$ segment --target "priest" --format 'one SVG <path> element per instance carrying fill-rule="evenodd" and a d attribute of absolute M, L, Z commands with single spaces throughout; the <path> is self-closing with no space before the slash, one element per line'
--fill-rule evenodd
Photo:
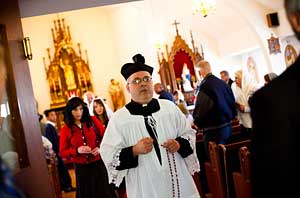
<path fill-rule="evenodd" d="M 118 186 L 125 176 L 127 196 L 131 198 L 177 198 L 181 197 L 188 198 L 196 198 L 200 197 L 191 175 L 199 171 L 200 168 L 195 149 L 195 132 L 177 107 L 172 102 L 153 98 L 153 87 L 152 76 L 153 68 L 140 62 L 124 64 L 121 69 L 121 73 L 127 82 L 126 88 L 130 94 L 132 99 L 128 104 L 113 114 L 108 125 L 100 147 L 101 156 L 107 168 L 110 182 Z"/>

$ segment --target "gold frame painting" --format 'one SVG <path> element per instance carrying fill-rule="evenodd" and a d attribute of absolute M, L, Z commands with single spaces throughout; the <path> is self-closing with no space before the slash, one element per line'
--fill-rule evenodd
<path fill-rule="evenodd" d="M 281 49 L 279 41 L 279 38 L 274 37 L 272 33 L 270 39 L 266 39 L 268 40 L 269 53 L 272 54 L 274 54 L 281 53 Z"/>
<path fill-rule="evenodd" d="M 285 48 L 284 54 L 286 66 L 288 67 L 294 63 L 296 61 L 297 57 L 297 53 L 295 49 L 292 45 L 288 44 L 287 45 Z"/>

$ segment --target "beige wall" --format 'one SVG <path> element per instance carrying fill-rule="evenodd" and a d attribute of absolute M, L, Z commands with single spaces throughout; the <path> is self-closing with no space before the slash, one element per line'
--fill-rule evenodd
<path fill-rule="evenodd" d="M 89 58 L 90 68 L 92 72 L 92 81 L 95 93 L 96 94 L 108 99 L 108 103 L 111 104 L 107 89 L 111 78 L 121 79 L 120 72 L 120 66 L 116 52 L 110 20 L 105 8 L 79 10 L 60 14 L 65 19 L 66 25 L 69 25 L 75 50 L 77 51 L 77 47 L 76 43 L 80 42 L 83 50 L 87 49 Z M 29 36 L 31 40 L 31 44 L 33 55 L 33 60 L 29 61 L 31 75 L 35 97 L 39 103 L 39 110 L 41 113 L 44 109 L 49 108 L 50 102 L 49 90 L 43 63 L 43 57 L 47 57 L 46 48 L 50 47 L 51 54 L 53 57 L 54 49 L 51 33 L 51 29 L 53 26 L 53 20 L 58 18 L 56 14 L 47 15 L 21 19 L 25 36 Z"/>

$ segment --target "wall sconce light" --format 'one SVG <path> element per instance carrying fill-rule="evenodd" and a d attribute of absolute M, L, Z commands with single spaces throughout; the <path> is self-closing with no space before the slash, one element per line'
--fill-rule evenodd
<path fill-rule="evenodd" d="M 24 53 L 25 58 L 29 60 L 32 60 L 32 53 L 31 48 L 30 41 L 29 37 L 25 37 L 22 41 L 23 45 Z"/>

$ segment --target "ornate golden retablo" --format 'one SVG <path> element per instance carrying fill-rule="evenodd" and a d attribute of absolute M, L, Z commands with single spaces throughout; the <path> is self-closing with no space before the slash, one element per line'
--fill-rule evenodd
<path fill-rule="evenodd" d="M 48 80 L 51 99 L 51 108 L 56 108 L 65 106 L 68 99 L 73 96 L 80 96 L 87 91 L 93 91 L 93 89 L 91 81 L 89 64 L 87 54 L 85 50 L 86 60 L 83 60 L 82 55 L 81 48 L 79 43 L 77 44 L 78 48 L 78 53 L 74 50 L 71 37 L 70 30 L 69 26 L 65 27 L 64 19 L 54 20 L 54 28 L 51 29 L 55 51 L 53 58 L 50 54 L 50 48 L 47 49 L 48 55 L 48 59 L 50 63 L 47 67 L 46 58 L 43 58 L 45 70 L 47 75 L 47 80 Z"/>

